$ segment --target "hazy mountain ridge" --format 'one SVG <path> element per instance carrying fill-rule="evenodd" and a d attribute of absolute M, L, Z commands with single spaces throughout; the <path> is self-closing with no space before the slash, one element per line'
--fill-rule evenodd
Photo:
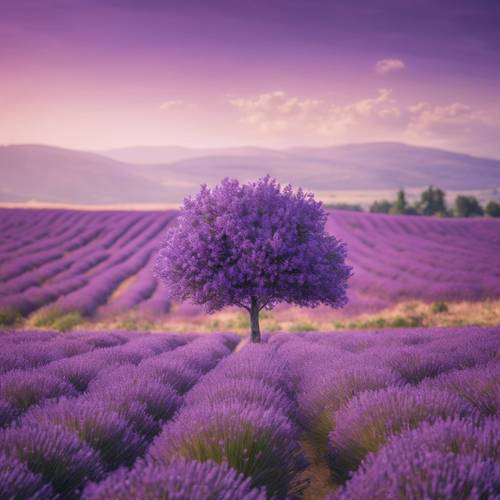
<path fill-rule="evenodd" d="M 115 160 L 102 154 L 37 145 L 0 146 L 0 170 L 3 178 L 0 187 L 0 202 L 17 202 L 35 200 L 48 202 L 93 204 L 110 203 L 177 203 L 185 196 L 195 192 L 201 183 L 213 184 L 228 176 L 247 181 L 269 173 L 285 183 L 289 182 L 315 191 L 384 190 L 421 187 L 432 184 L 451 190 L 473 190 L 490 189 L 500 186 L 500 160 L 476 157 L 437 149 L 417 147 L 399 143 L 363 143 L 321 148 L 305 147 L 277 150 L 247 147 L 208 150 L 171 147 L 143 147 L 114 150 Z M 153 159 L 163 159 L 169 156 L 170 162 L 149 163 Z M 117 161 L 118 157 L 128 161 Z"/>
<path fill-rule="evenodd" d="M 142 165 L 151 164 L 159 164 L 170 163 L 195 158 L 210 156 L 253 156 L 265 153 L 271 154 L 280 152 L 269 149 L 256 147 L 208 148 L 191 148 L 175 146 L 137 146 L 135 147 L 130 147 L 99 151 L 97 153 L 112 159 L 123 162 Z"/>

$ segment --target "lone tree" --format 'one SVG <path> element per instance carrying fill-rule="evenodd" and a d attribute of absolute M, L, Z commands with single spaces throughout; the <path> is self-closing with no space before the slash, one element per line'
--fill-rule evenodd
<path fill-rule="evenodd" d="M 213 189 L 203 186 L 195 198 L 186 198 L 175 225 L 169 230 L 156 264 L 156 275 L 168 286 L 171 297 L 182 301 L 187 299 L 205 306 L 208 312 L 214 312 L 226 306 L 240 306 L 250 313 L 252 342 L 260 342 L 259 312 L 264 308 L 271 309 L 279 302 L 315 307 L 322 303 L 338 309 L 347 303 L 346 293 L 347 281 L 351 274 L 351 268 L 345 264 L 346 249 L 343 243 L 325 232 L 327 213 L 310 193 L 305 193 L 300 189 L 294 192 L 291 186 L 282 187 L 267 175 L 256 182 L 240 185 L 237 180 L 225 179 Z"/>

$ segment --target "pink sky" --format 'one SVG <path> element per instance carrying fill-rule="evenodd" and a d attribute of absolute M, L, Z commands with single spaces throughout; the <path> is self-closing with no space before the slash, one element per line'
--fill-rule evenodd
<path fill-rule="evenodd" d="M 500 159 L 500 36 L 500 9 L 495 2 L 456 0 L 410 2 L 391 0 L 359 2 L 355 8 L 347 1 L 272 0 L 268 2 L 134 1 L 94 0 L 18 0 L 2 7 L 0 22 L 0 143 L 42 143 L 82 149 L 103 149 L 135 145 L 180 145 L 197 147 L 251 145 L 279 147 L 387 140 L 442 147 Z"/>

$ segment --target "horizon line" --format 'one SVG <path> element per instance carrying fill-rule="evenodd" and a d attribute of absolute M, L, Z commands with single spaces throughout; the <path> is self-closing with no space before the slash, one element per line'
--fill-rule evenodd
<path fill-rule="evenodd" d="M 367 141 L 336 143 L 321 146 L 305 144 L 285 147 L 276 147 L 262 146 L 247 144 L 227 146 L 188 146 L 176 144 L 159 145 L 155 144 L 147 145 L 141 144 L 115 147 L 103 149 L 84 149 L 45 143 L 27 142 L 0 143 L 0 147 L 17 147 L 22 146 L 43 147 L 77 152 L 97 154 L 105 156 L 105 153 L 141 148 L 148 149 L 162 149 L 175 148 L 194 151 L 211 151 L 224 150 L 251 149 L 275 152 L 284 152 L 299 149 L 329 149 L 346 147 L 351 146 L 374 145 L 394 145 L 445 152 L 487 160 L 500 160 L 500 157 L 478 155 L 470 152 L 444 148 L 431 145 L 423 145 L 400 141 L 386 141 Z"/>

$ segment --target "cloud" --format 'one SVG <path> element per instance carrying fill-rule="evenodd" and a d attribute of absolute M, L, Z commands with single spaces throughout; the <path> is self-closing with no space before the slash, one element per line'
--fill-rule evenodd
<path fill-rule="evenodd" d="M 385 74 L 389 73 L 403 70 L 405 68 L 405 64 L 402 60 L 398 59 L 384 59 L 377 61 L 375 69 L 378 74 Z"/>
<path fill-rule="evenodd" d="M 314 99 L 301 99 L 297 97 L 290 97 L 283 91 L 279 90 L 273 92 L 260 94 L 254 97 L 244 98 L 230 99 L 229 103 L 241 112 L 241 122 L 255 126 L 261 132 L 276 132 L 285 131 L 299 122 L 306 123 L 313 118 L 315 114 L 319 112 L 322 101 Z"/>
<path fill-rule="evenodd" d="M 186 106 L 186 105 L 185 101 L 178 99 L 176 100 L 169 100 L 165 101 L 160 104 L 159 109 L 163 111 L 169 111 L 175 109 L 181 108 Z"/>
<path fill-rule="evenodd" d="M 468 105 L 458 102 L 446 105 L 432 105 L 422 102 L 408 108 L 411 115 L 410 128 L 431 133 L 436 133 L 449 132 L 453 130 L 466 130 L 474 123 L 484 122 L 487 118 L 481 112 L 475 111 Z"/>
<path fill-rule="evenodd" d="M 346 105 L 337 105 L 311 98 L 302 98 L 287 95 L 284 91 L 276 91 L 262 94 L 252 97 L 230 99 L 229 103 L 239 111 L 241 115 L 240 121 L 255 128 L 259 133 L 278 133 L 305 132 L 319 136 L 348 134 L 352 129 L 367 128 L 380 125 L 383 120 L 387 124 L 400 120 L 400 110 L 392 97 L 390 89 L 379 89 L 376 96 L 362 99 Z"/>
<path fill-rule="evenodd" d="M 476 109 L 466 104 L 459 102 L 448 104 L 431 104 L 424 101 L 408 108 L 409 116 L 409 122 L 404 134 L 409 141 L 415 141 L 433 144 L 437 146 L 475 149 L 477 153 L 484 155 L 488 154 L 495 149 L 492 145 L 497 144 L 500 131 L 500 116 L 494 112 Z"/>
<path fill-rule="evenodd" d="M 408 104 L 401 104 L 390 89 L 380 88 L 375 95 L 344 104 L 329 103 L 319 99 L 291 96 L 283 91 L 275 91 L 254 96 L 230 99 L 229 103 L 240 112 L 240 122 L 255 130 L 262 135 L 269 135 L 286 139 L 299 138 L 302 143 L 332 143 L 386 140 L 404 141 L 460 149 L 466 146 L 482 143 L 486 146 L 497 136 L 500 128 L 500 118 L 493 113 L 476 109 L 462 102 L 442 103 L 436 104 L 420 101 Z"/>

